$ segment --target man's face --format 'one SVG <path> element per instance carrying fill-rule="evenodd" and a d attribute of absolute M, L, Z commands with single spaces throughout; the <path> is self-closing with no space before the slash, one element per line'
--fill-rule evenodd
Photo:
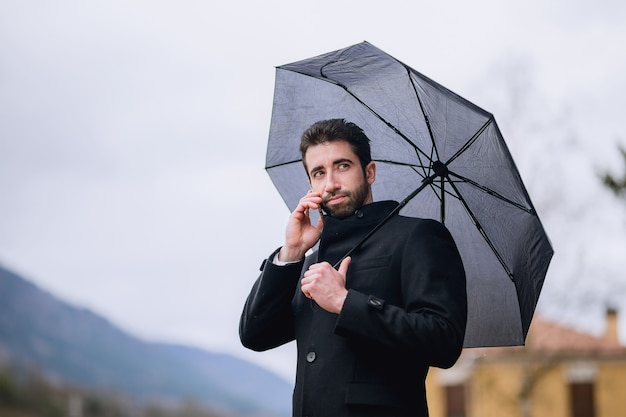
<path fill-rule="evenodd" d="M 319 192 L 322 197 L 322 207 L 325 212 L 336 218 L 344 218 L 353 214 L 355 210 L 364 205 L 372 202 L 371 186 L 375 178 L 375 165 L 372 161 L 367 165 L 364 173 L 359 159 L 352 149 L 349 143 L 344 141 L 332 141 L 309 147 L 305 155 L 305 164 L 310 180 L 312 191 Z"/>

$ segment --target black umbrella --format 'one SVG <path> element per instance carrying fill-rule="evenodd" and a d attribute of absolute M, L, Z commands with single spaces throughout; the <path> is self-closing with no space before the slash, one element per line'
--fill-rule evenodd
<path fill-rule="evenodd" d="M 313 123 L 322 119 L 343 118 L 360 126 L 371 140 L 372 157 L 377 163 L 377 177 L 372 190 L 376 200 L 392 199 L 400 202 L 400 213 L 409 216 L 438 219 L 443 222 L 451 232 L 459 248 L 467 274 L 468 318 L 464 347 L 523 345 L 553 252 L 552 248 L 493 116 L 368 43 L 364 42 L 350 47 L 286 65 L 277 68 L 274 102 L 265 168 L 289 208 L 293 210 L 309 187 L 299 152 L 300 134 Z"/>

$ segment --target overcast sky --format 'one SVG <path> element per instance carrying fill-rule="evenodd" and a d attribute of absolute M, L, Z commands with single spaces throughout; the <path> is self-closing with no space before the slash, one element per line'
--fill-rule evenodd
<path fill-rule="evenodd" d="M 626 205 L 602 188 L 597 175 L 604 170 L 624 174 L 616 144 L 626 145 L 626 52 L 626 3 L 620 0 L 530 1 L 366 1 L 148 1 L 132 0 L 43 2 L 8 0 L 0 3 L 0 262 L 67 301 L 93 310 L 144 339 L 183 343 L 245 357 L 292 379 L 295 345 L 262 354 L 245 351 L 238 342 L 237 325 L 241 308 L 264 257 L 281 244 L 288 211 L 263 169 L 276 66 L 345 47 L 366 40 L 495 115 L 556 250 L 539 306 L 546 315 L 600 333 L 603 305 L 626 299 Z"/>

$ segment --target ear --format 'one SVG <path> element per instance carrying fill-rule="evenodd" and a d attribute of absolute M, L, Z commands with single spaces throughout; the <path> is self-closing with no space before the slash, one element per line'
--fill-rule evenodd
<path fill-rule="evenodd" d="M 369 185 L 371 185 L 374 183 L 376 174 L 376 167 L 375 163 L 372 161 L 365 167 L 365 171 L 366 179 Z"/>

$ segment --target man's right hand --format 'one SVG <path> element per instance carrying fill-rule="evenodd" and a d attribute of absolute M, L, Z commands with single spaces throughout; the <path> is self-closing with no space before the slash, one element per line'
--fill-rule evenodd
<path fill-rule="evenodd" d="M 307 251 L 314 246 L 319 239 L 323 228 L 323 220 L 321 217 L 315 226 L 312 225 L 310 217 L 309 210 L 318 210 L 322 201 L 321 195 L 317 192 L 309 191 L 305 196 L 301 198 L 296 208 L 290 215 L 286 230 L 286 236 L 285 243 L 282 247 L 278 255 L 278 259 L 282 262 L 293 262 L 303 259 Z"/>

